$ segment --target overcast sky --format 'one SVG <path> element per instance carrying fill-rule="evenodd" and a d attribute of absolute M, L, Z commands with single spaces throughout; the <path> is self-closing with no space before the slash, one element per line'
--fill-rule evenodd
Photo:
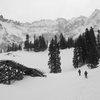
<path fill-rule="evenodd" d="M 10 19 L 17 20 L 23 22 L 32 22 L 36 20 L 45 19 L 49 19 L 64 18 L 69 19 L 73 17 L 77 17 L 81 15 L 87 16 L 87 17 L 91 15 L 92 12 L 96 9 L 100 9 L 100 0 L 0 0 L 0 14 L 2 14 L 5 18 Z"/>

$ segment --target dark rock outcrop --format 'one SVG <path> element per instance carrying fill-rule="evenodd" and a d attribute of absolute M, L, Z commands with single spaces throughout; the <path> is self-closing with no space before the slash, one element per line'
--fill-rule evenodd
<path fill-rule="evenodd" d="M 44 77 L 47 75 L 44 75 L 44 73 L 38 70 L 33 68 L 29 68 L 23 65 L 11 60 L 1 60 L 0 63 L 0 83 L 6 84 L 10 84 L 14 81 L 18 80 L 22 80 L 24 77 L 25 76 L 29 76 L 34 77 L 39 76 L 40 77 Z"/>

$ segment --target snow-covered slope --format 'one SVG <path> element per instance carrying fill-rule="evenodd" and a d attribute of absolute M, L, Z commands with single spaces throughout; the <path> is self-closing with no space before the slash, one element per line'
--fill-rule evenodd
<path fill-rule="evenodd" d="M 47 66 L 48 60 L 48 51 L 36 53 L 32 52 L 19 51 L 15 52 L 4 53 L 0 54 L 0 60 L 7 59 L 11 59 L 27 66 L 28 67 L 36 68 L 41 70 L 44 71 L 47 76 L 48 77 L 37 77 L 31 78 L 33 77 L 27 77 L 20 81 L 18 81 L 14 83 L 11 85 L 6 85 L 0 84 L 0 99 L 3 100 L 100 100 L 100 68 L 92 69 L 92 70 L 87 68 L 87 66 L 82 67 L 81 70 L 81 76 L 78 75 L 78 70 L 74 69 L 72 63 L 73 53 L 73 49 L 68 49 L 64 50 L 61 50 L 61 55 L 60 53 L 61 59 L 61 63 L 62 73 L 56 74 L 52 74 L 48 73 L 49 71 L 48 64 Z M 84 71 L 87 70 L 88 74 L 88 78 L 87 80 L 84 76 Z"/>
<path fill-rule="evenodd" d="M 100 100 L 100 68 L 99 68 L 92 70 L 88 70 L 88 79 L 85 79 L 84 76 L 84 70 L 82 68 L 82 75 L 80 76 L 78 76 L 78 74 L 77 70 L 70 71 L 65 73 L 55 74 L 47 74 L 47 77 L 43 78 L 32 78 L 28 77 L 21 81 L 15 83 L 9 86 L 4 85 L 0 85 L 0 96 L 1 100 Z"/>
<path fill-rule="evenodd" d="M 22 51 L 24 52 L 20 51 L 16 51 L 18 52 L 5 53 L 1 53 L 0 56 L 0 60 L 4 60 L 2 59 L 8 60 L 6 59 L 17 61 L 17 62 L 29 67 L 33 68 L 37 68 L 47 73 L 49 72 L 48 61 L 49 61 L 48 52 L 48 51 L 36 53 L 37 52 L 28 52 Z M 65 49 L 67 50 L 61 50 L 61 55 L 60 53 L 61 59 L 61 64 L 62 72 L 66 72 L 75 69 L 71 66 L 73 66 L 72 63 L 73 53 L 73 49 L 68 49 L 70 50 Z"/>

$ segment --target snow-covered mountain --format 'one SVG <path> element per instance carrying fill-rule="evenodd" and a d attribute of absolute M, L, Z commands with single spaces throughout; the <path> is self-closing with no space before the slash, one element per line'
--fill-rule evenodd
<path fill-rule="evenodd" d="M 39 35 L 44 34 L 44 37 L 48 40 L 49 40 L 56 34 L 64 33 L 63 34 L 67 37 L 65 38 L 70 37 L 72 37 L 85 31 L 85 28 L 92 26 L 96 29 L 94 30 L 100 29 L 100 12 L 97 8 L 90 16 L 89 18 L 88 18 L 84 16 L 76 17 L 78 18 L 73 18 L 69 20 L 67 20 L 63 18 L 59 18 L 55 20 L 44 20 L 44 19 L 39 21 L 35 21 L 31 23 L 21 23 L 16 21 L 10 20 L 3 18 L 2 14 L 0 17 L 0 48 L 4 48 L 3 49 L 9 44 L 9 46 L 12 42 L 19 43 L 23 42 L 25 39 L 26 34 L 29 34 L 32 41 L 33 39 L 34 34 Z"/>

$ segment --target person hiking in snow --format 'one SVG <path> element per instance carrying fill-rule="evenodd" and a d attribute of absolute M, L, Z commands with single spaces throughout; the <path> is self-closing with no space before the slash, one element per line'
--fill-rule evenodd
<path fill-rule="evenodd" d="M 84 73 L 86 79 L 87 77 L 88 72 L 86 71 Z"/>
<path fill-rule="evenodd" d="M 80 77 L 81 73 L 81 70 L 80 69 L 78 71 Z"/>

